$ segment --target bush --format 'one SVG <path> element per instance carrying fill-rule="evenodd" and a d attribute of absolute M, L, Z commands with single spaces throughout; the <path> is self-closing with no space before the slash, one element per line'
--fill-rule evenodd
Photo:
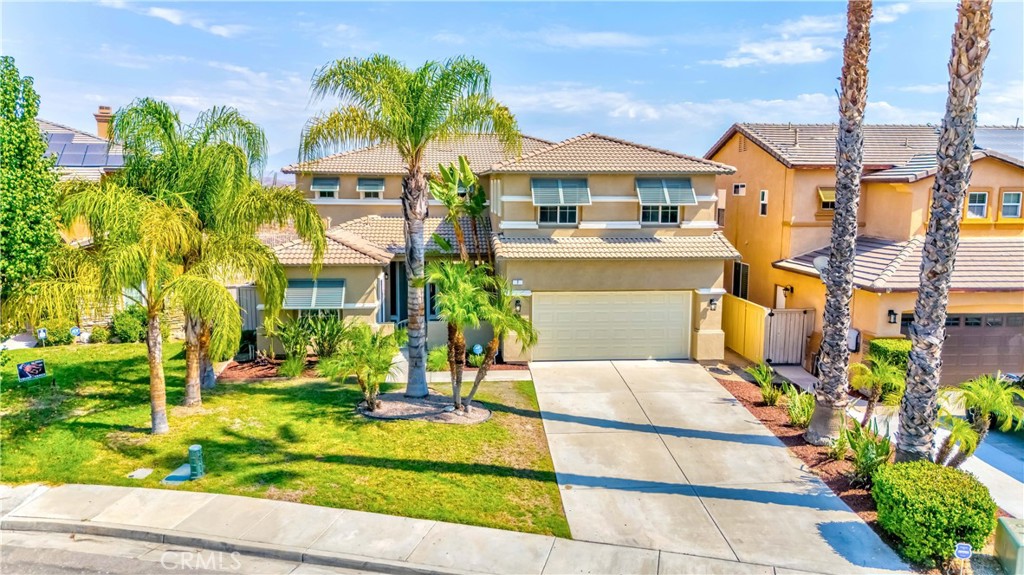
<path fill-rule="evenodd" d="M 278 375 L 288 378 L 294 378 L 300 376 L 305 369 L 306 361 L 304 356 L 292 356 L 285 359 L 278 369 Z"/>
<path fill-rule="evenodd" d="M 845 460 L 850 447 L 849 438 L 844 418 L 843 429 L 835 440 L 829 445 L 828 452 L 829 459 L 836 461 L 841 461 Z"/>
<path fill-rule="evenodd" d="M 468 364 L 473 367 L 477 368 L 481 367 L 484 361 L 485 357 L 483 354 L 472 354 L 472 353 L 468 355 Z"/>
<path fill-rule="evenodd" d="M 905 373 L 908 367 L 909 355 L 912 345 L 910 339 L 898 338 L 880 338 L 869 341 L 869 351 L 870 355 L 895 366 Z"/>
<path fill-rule="evenodd" d="M 57 319 L 52 319 L 41 322 L 35 329 L 43 328 L 47 330 L 47 337 L 45 341 L 45 346 L 59 346 L 71 344 L 75 339 L 70 333 L 70 329 L 75 327 L 75 323 L 69 320 Z"/>
<path fill-rule="evenodd" d="M 961 470 L 940 466 L 927 461 L 916 461 L 885 466 L 875 474 L 872 495 L 877 505 L 879 525 L 899 540 L 902 553 L 908 560 L 927 565 L 939 565 L 953 557 L 956 542 L 965 542 L 980 550 L 996 526 L 996 505 L 986 487 L 971 475 Z"/>
<path fill-rule="evenodd" d="M 89 339 L 89 343 L 106 343 L 110 337 L 110 332 L 105 326 L 95 326 L 90 333 Z"/>
<path fill-rule="evenodd" d="M 283 346 L 286 358 L 305 358 L 307 354 L 307 349 L 310 343 L 310 338 L 309 333 L 306 328 L 305 323 L 296 319 L 285 323 L 278 329 L 276 334 Z"/>
<path fill-rule="evenodd" d="M 328 358 L 337 354 L 344 340 L 346 328 L 341 319 L 333 316 L 317 316 L 305 320 L 305 326 L 314 354 L 320 358 Z"/>
<path fill-rule="evenodd" d="M 809 426 L 815 406 L 815 400 L 812 394 L 800 391 L 794 386 L 787 384 L 784 388 L 787 399 L 786 406 L 791 424 L 805 429 Z"/>
<path fill-rule="evenodd" d="M 427 367 L 428 371 L 448 371 L 449 367 L 448 356 L 448 349 L 447 345 L 442 345 L 429 350 L 427 360 Z"/>
<path fill-rule="evenodd" d="M 893 451 L 891 441 L 888 436 L 888 431 L 884 434 L 879 434 L 877 424 L 873 421 L 866 426 L 855 420 L 852 427 L 844 431 L 853 455 L 852 461 L 854 469 L 853 484 L 870 485 L 877 470 L 888 463 Z"/>
<path fill-rule="evenodd" d="M 760 387 L 763 401 L 767 406 L 776 406 L 782 394 L 782 389 L 774 385 L 773 380 L 774 376 L 774 372 L 770 365 L 763 362 L 759 364 L 745 368 L 745 371 L 753 377 L 755 381 Z"/>
<path fill-rule="evenodd" d="M 118 311 L 113 316 L 111 326 L 113 336 L 123 343 L 131 343 L 144 341 L 146 335 L 145 322 L 146 318 L 143 308 L 136 304 Z M 139 319 L 139 312 L 142 311 L 142 319 Z"/>

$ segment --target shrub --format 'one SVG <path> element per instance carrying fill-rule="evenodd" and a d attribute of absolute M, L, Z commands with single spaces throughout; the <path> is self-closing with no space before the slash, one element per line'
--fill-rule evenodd
<path fill-rule="evenodd" d="M 472 354 L 472 353 L 468 355 L 468 364 L 473 367 L 477 368 L 481 367 L 484 361 L 485 357 L 483 354 Z"/>
<path fill-rule="evenodd" d="M 908 367 L 909 355 L 912 344 L 909 339 L 901 338 L 880 338 L 869 341 L 869 354 L 898 368 L 901 372 L 905 373 Z"/>
<path fill-rule="evenodd" d="M 427 360 L 427 367 L 428 371 L 446 371 L 449 369 L 448 354 L 448 349 L 447 345 L 442 345 L 429 350 Z"/>
<path fill-rule="evenodd" d="M 89 343 L 106 343 L 110 337 L 110 332 L 105 326 L 94 326 L 89 337 Z"/>
<path fill-rule="evenodd" d="M 344 340 L 346 327 L 340 318 L 332 316 L 318 316 L 307 319 L 304 323 L 314 355 L 320 358 L 328 358 L 337 354 Z"/>
<path fill-rule="evenodd" d="M 123 343 L 131 343 L 143 341 L 146 333 L 145 324 L 145 316 L 143 308 L 138 305 L 133 305 L 116 312 L 113 316 L 111 326 L 113 336 Z M 139 319 L 138 311 L 143 311 L 142 319 Z"/>
<path fill-rule="evenodd" d="M 41 322 L 36 328 L 43 328 L 47 330 L 47 337 L 45 341 L 45 346 L 59 346 L 71 344 L 75 338 L 71 335 L 70 330 L 76 324 L 70 320 L 58 319 L 52 319 Z"/>
<path fill-rule="evenodd" d="M 305 369 L 306 361 L 304 356 L 291 356 L 286 358 L 278 368 L 278 375 L 288 378 L 294 378 L 300 376 Z"/>
<path fill-rule="evenodd" d="M 899 540 L 902 554 L 909 560 L 927 565 L 939 565 L 953 557 L 956 542 L 965 542 L 980 550 L 996 526 L 997 507 L 986 487 L 970 474 L 957 469 L 940 466 L 927 461 L 916 461 L 885 466 L 875 474 L 872 495 L 877 505 L 879 525 Z"/>
<path fill-rule="evenodd" d="M 875 472 L 889 461 L 893 451 L 888 432 L 879 435 L 877 425 L 873 420 L 866 426 L 855 420 L 852 427 L 844 431 L 853 455 L 852 461 L 854 469 L 853 484 L 870 485 Z"/>
<path fill-rule="evenodd" d="M 812 394 L 803 392 L 799 390 L 794 386 L 787 384 L 784 388 L 787 399 L 786 406 L 791 424 L 805 429 L 809 426 L 815 406 L 815 400 Z"/>
<path fill-rule="evenodd" d="M 310 343 L 310 337 L 304 322 L 297 320 L 292 320 L 279 327 L 276 334 L 280 340 L 284 349 L 286 358 L 305 358 L 307 354 L 307 349 Z"/>
<path fill-rule="evenodd" d="M 755 381 L 760 387 L 763 401 L 767 406 L 776 406 L 782 394 L 782 390 L 773 384 L 774 372 L 770 365 L 764 362 L 759 364 L 745 368 L 745 371 L 753 377 Z"/>
<path fill-rule="evenodd" d="M 850 446 L 846 425 L 844 420 L 843 429 L 835 440 L 829 445 L 828 454 L 829 459 L 836 461 L 842 461 L 846 459 Z"/>

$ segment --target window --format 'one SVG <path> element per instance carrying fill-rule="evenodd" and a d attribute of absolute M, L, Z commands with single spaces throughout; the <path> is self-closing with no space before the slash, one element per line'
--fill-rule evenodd
<path fill-rule="evenodd" d="M 1003 316 L 999 315 L 991 315 L 985 317 L 985 327 L 1002 327 L 1004 320 Z"/>
<path fill-rule="evenodd" d="M 719 227 L 725 227 L 725 208 L 717 208 L 716 221 Z"/>
<path fill-rule="evenodd" d="M 431 321 L 435 321 L 439 319 L 437 311 L 436 288 L 435 284 L 429 283 L 426 287 L 425 294 L 427 313 L 427 319 Z"/>
<path fill-rule="evenodd" d="M 357 191 L 361 194 L 363 198 L 374 199 L 378 199 L 382 196 L 384 189 L 384 178 L 359 178 L 357 184 Z"/>
<path fill-rule="evenodd" d="M 696 197 L 690 178 L 673 179 L 637 178 L 635 184 L 637 193 L 641 204 L 646 206 L 663 205 L 677 206 L 682 205 L 697 205 Z"/>
<path fill-rule="evenodd" d="M 768 190 L 760 190 L 760 199 L 759 212 L 760 216 L 766 216 L 768 211 Z"/>
<path fill-rule="evenodd" d="M 539 209 L 539 222 L 543 224 L 576 224 L 578 219 L 578 210 L 577 206 L 541 206 Z"/>
<path fill-rule="evenodd" d="M 987 218 L 988 196 L 988 192 L 970 192 L 968 195 L 967 218 L 983 219 Z"/>
<path fill-rule="evenodd" d="M 666 224 L 675 224 L 679 223 L 679 206 L 642 206 L 641 211 L 641 223 Z"/>
<path fill-rule="evenodd" d="M 979 315 L 975 316 L 965 316 L 964 321 L 964 326 L 969 327 L 979 327 L 983 325 L 982 316 Z"/>
<path fill-rule="evenodd" d="M 318 308 L 316 309 L 301 309 L 297 310 L 297 317 L 300 319 L 311 319 L 317 317 L 335 317 L 342 320 L 342 310 L 338 309 L 326 309 Z"/>
<path fill-rule="evenodd" d="M 567 206 L 590 205 L 591 201 L 587 179 L 562 179 L 536 178 L 531 180 L 531 188 L 534 206 Z"/>
<path fill-rule="evenodd" d="M 1003 192 L 1002 196 L 1001 217 L 1006 218 L 1021 218 L 1022 210 L 1022 192 Z"/>
<path fill-rule="evenodd" d="M 912 313 L 903 313 L 900 317 L 900 333 L 905 335 L 909 335 L 910 326 L 913 324 L 914 316 Z"/>
<path fill-rule="evenodd" d="M 335 198 L 339 187 L 339 178 L 315 177 L 312 179 L 311 190 L 313 191 L 316 198 Z"/>
<path fill-rule="evenodd" d="M 835 198 L 835 188 L 830 188 L 818 187 L 819 202 L 819 209 L 822 211 L 834 211 L 836 199 Z"/>
<path fill-rule="evenodd" d="M 957 315 L 948 315 L 945 321 L 945 327 L 959 327 L 961 324 L 961 316 Z"/>
<path fill-rule="evenodd" d="M 1024 327 L 1024 314 L 1008 314 L 1006 318 L 1006 327 Z"/>
<path fill-rule="evenodd" d="M 733 185 L 733 196 L 745 196 L 746 184 L 744 183 L 737 183 Z"/>
<path fill-rule="evenodd" d="M 324 279 L 316 280 L 290 279 L 285 291 L 282 309 L 293 310 L 340 309 L 344 306 L 345 294 L 345 279 Z"/>
<path fill-rule="evenodd" d="M 741 262 L 733 262 L 732 289 L 732 295 L 745 299 L 748 297 L 749 265 Z"/>

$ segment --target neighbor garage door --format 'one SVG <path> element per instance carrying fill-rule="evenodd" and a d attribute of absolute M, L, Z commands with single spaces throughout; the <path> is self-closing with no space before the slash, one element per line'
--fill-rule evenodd
<path fill-rule="evenodd" d="M 539 333 L 538 342 L 532 353 L 533 360 L 630 359 L 683 359 L 689 356 L 690 311 L 692 291 L 672 291 L 668 292 L 533 292 L 532 322 Z"/>
<path fill-rule="evenodd" d="M 1019 374 L 1024 372 L 1024 314 L 950 314 L 947 318 L 946 339 L 943 345 L 941 379 L 943 384 L 954 385 L 986 373 L 1002 372 Z"/>

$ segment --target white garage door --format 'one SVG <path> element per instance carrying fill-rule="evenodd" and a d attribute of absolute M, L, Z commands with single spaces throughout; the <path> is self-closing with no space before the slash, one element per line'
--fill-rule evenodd
<path fill-rule="evenodd" d="M 665 292 L 533 292 L 533 322 L 540 335 L 532 354 L 533 360 L 632 359 L 686 359 L 689 355 L 690 312 L 692 291 Z"/>

